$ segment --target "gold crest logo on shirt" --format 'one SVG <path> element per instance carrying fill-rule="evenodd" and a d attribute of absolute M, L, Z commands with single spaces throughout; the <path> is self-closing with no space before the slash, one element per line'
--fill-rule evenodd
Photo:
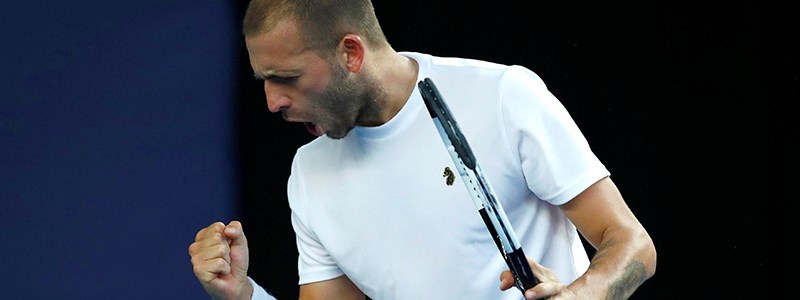
<path fill-rule="evenodd" d="M 446 183 L 448 186 L 452 186 L 455 180 L 455 176 L 451 169 L 449 167 L 445 167 L 443 174 L 443 178 L 444 176 L 446 179 Z"/>

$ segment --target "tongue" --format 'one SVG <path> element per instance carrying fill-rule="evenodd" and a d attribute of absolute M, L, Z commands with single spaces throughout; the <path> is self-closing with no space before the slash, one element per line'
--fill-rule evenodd
<path fill-rule="evenodd" d="M 323 135 L 323 131 L 321 127 L 318 125 L 314 123 L 308 122 L 305 123 L 306 127 L 306 128 L 309 132 L 310 133 L 315 136 L 319 136 Z"/>

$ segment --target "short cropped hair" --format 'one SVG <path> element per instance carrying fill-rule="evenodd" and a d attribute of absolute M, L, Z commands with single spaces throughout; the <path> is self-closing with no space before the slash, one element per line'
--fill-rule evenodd
<path fill-rule="evenodd" d="M 318 50 L 323 49 L 334 51 L 337 44 L 346 34 L 355 34 L 361 36 L 367 44 L 373 47 L 379 47 L 389 45 L 379 24 L 371 0 L 251 0 L 246 10 L 243 25 L 243 34 L 247 37 L 251 37 L 272 31 L 279 22 L 290 21 L 296 21 L 307 47 Z"/>

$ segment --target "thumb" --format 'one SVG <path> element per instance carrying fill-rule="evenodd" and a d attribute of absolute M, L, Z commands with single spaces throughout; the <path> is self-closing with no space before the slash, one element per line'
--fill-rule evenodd
<path fill-rule="evenodd" d="M 230 259 L 231 273 L 235 277 L 242 283 L 246 281 L 245 276 L 246 278 L 247 271 L 249 264 L 249 251 L 246 238 L 243 231 L 241 222 L 233 221 L 226 225 L 223 233 L 230 242 Z"/>
<path fill-rule="evenodd" d="M 230 246 L 247 246 L 247 241 L 243 231 L 242 224 L 238 221 L 232 221 L 225 227 L 224 232 L 225 236 L 231 240 Z"/>

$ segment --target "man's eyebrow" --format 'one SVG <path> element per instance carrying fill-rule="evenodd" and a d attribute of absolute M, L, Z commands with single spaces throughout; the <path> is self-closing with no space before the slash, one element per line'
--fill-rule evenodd
<path fill-rule="evenodd" d="M 258 72 L 254 72 L 253 76 L 257 79 L 260 80 L 265 80 L 268 78 L 276 76 L 276 74 L 277 72 L 273 70 L 266 70 L 268 71 Z"/>
<path fill-rule="evenodd" d="M 298 72 L 286 71 L 279 71 L 269 70 L 264 72 L 258 73 L 260 72 L 255 72 L 253 75 L 255 79 L 262 80 L 266 80 L 271 78 L 280 77 L 291 77 L 298 76 Z"/>

